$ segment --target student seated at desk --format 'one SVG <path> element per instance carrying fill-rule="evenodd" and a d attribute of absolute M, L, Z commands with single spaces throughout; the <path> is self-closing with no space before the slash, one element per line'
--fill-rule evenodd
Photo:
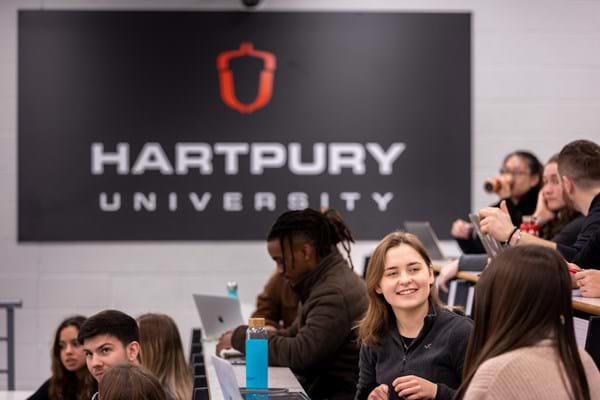
<path fill-rule="evenodd" d="M 578 140 L 568 144 L 561 150 L 558 160 L 558 169 L 562 179 L 564 191 L 576 210 L 582 213 L 585 217 L 582 223 L 582 227 L 575 242 L 570 245 L 548 241 L 521 231 L 513 225 L 507 210 L 506 204 L 502 203 L 500 208 L 484 208 L 478 212 L 481 219 L 481 232 L 489 233 L 498 240 L 512 246 L 527 245 L 538 245 L 556 249 L 568 261 L 573 261 L 584 248 L 593 235 L 600 229 L 600 145 L 587 140 Z"/>
<path fill-rule="evenodd" d="M 536 156 L 526 151 L 515 151 L 506 156 L 500 170 L 500 175 L 494 178 L 498 184 L 496 193 L 501 201 L 505 201 L 512 221 L 515 225 L 520 226 L 523 215 L 530 215 L 535 211 L 539 191 L 542 184 L 542 165 Z M 485 252 L 484 248 L 476 235 L 471 224 L 459 218 L 452 224 L 451 234 L 456 240 L 462 251 L 466 254 L 480 254 Z M 495 208 L 501 203 L 495 204 Z"/>
<path fill-rule="evenodd" d="M 475 327 L 469 343 L 465 361 L 463 382 L 457 394 L 457 399 L 473 400 L 486 399 L 600 399 L 600 374 L 591 357 L 583 350 L 578 350 L 575 339 L 571 294 L 571 281 L 566 262 L 556 251 L 539 246 L 525 246 L 508 249 L 497 256 L 481 275 L 475 289 L 474 316 Z"/>
<path fill-rule="evenodd" d="M 165 393 L 159 381 L 148 371 L 137 365 L 123 364 L 110 368 L 106 373 L 99 386 L 99 398 L 102 400 L 166 400 Z M 191 395 L 185 400 L 191 400 Z"/>
<path fill-rule="evenodd" d="M 90 317 L 84 322 L 79 331 L 78 338 L 83 347 L 86 357 L 87 367 L 94 378 L 100 383 L 108 369 L 121 364 L 139 364 L 139 356 L 140 350 L 138 325 L 132 317 L 120 311 L 114 310 L 105 310 Z M 91 399 L 98 400 L 98 392 Z"/>
<path fill-rule="evenodd" d="M 392 399 L 426 399 L 451 400 L 462 379 L 463 360 L 472 326 L 471 320 L 440 307 L 432 287 L 434 279 L 431 261 L 423 246 L 413 234 L 396 232 L 388 235 L 379 243 L 370 260 L 366 279 L 369 299 L 369 309 L 359 325 L 360 338 L 362 345 L 360 353 L 360 370 L 355 399 L 383 400 Z"/>
<path fill-rule="evenodd" d="M 52 376 L 27 400 L 89 400 L 96 391 L 97 385 L 87 369 L 85 355 L 83 348 L 77 337 L 80 328 L 86 318 L 82 316 L 73 316 L 62 321 L 58 327 L 54 336 L 51 354 L 51 362 Z"/>
<path fill-rule="evenodd" d="M 290 211 L 281 215 L 273 225 L 267 237 L 267 248 L 279 271 L 290 281 L 302 304 L 297 317 L 291 327 L 269 333 L 269 365 L 290 367 L 309 396 L 314 399 L 353 399 L 358 373 L 358 348 L 355 324 L 363 315 L 367 306 L 366 288 L 364 282 L 350 267 L 336 246 L 341 243 L 349 255 L 350 243 L 354 241 L 351 232 L 338 214 L 332 210 L 323 213 L 310 209 L 299 211 Z M 246 326 L 240 326 L 231 333 L 226 333 L 217 344 L 217 355 L 222 349 L 232 347 L 244 353 L 245 347 Z"/>
<path fill-rule="evenodd" d="M 177 327 L 173 319 L 164 314 L 147 313 L 142 315 L 137 318 L 141 348 L 141 364 L 157 377 L 169 399 L 178 400 L 190 400 L 192 397 L 193 377 L 185 358 L 181 338 Z"/>
<path fill-rule="evenodd" d="M 570 245 L 575 242 L 583 224 L 583 216 L 572 208 L 563 190 L 561 179 L 558 170 L 558 153 L 550 158 L 544 168 L 543 177 L 543 186 L 539 193 L 537 205 L 533 216 L 540 227 L 540 237 L 561 244 Z M 458 271 L 482 271 L 487 263 L 487 254 L 463 255 L 459 259 L 444 265 L 437 279 L 439 287 L 444 291 L 448 292 L 447 282 L 455 277 Z"/>

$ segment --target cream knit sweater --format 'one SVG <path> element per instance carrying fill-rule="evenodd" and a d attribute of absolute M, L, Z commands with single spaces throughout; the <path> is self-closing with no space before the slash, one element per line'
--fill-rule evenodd
<path fill-rule="evenodd" d="M 568 392 L 561 379 L 562 368 L 559 364 L 558 357 L 550 340 L 544 340 L 537 345 L 512 351 L 485 361 L 477 370 L 465 394 L 464 400 L 493 399 L 540 399 L 547 400 L 570 399 Z M 585 351 L 580 349 L 580 354 L 590 389 L 591 399 L 600 399 L 600 374 L 593 360 Z"/>

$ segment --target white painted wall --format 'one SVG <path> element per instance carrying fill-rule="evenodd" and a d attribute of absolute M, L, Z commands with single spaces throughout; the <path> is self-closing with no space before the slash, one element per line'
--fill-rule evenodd
<path fill-rule="evenodd" d="M 17 388 L 34 389 L 49 375 L 49 343 L 54 329 L 60 319 L 75 312 L 90 314 L 108 307 L 118 308 L 135 315 L 150 311 L 167 312 L 177 320 L 187 346 L 190 329 L 199 323 L 191 298 L 193 291 L 224 292 L 226 280 L 238 280 L 242 300 L 250 303 L 273 267 L 262 243 L 68 244 L 36 244 L 18 245 L 16 240 L 17 198 L 16 162 L 17 38 L 17 9 L 61 8 L 80 9 L 240 9 L 239 0 L 95 0 L 0 0 L 0 298 L 22 298 L 25 306 L 17 312 Z M 517 148 L 530 149 L 545 160 L 570 140 L 584 138 L 600 141 L 600 0 L 263 0 L 262 10 L 440 11 L 449 10 L 471 11 L 473 15 L 473 204 L 475 209 L 494 200 L 480 191 L 483 179 L 495 173 L 504 154 Z M 362 269 L 362 257 L 374 243 L 362 243 L 355 248 L 356 263 Z M 5 346 L 0 344 L 0 366 L 4 366 Z M 4 331 L 4 318 L 0 314 L 0 336 Z M 6 386 L 6 376 L 0 376 L 0 389 Z M 440 199 L 450 194 L 440 193 Z"/>

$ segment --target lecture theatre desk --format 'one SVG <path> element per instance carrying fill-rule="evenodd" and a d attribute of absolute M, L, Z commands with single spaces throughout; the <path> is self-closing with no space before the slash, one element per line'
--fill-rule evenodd
<path fill-rule="evenodd" d="M 573 310 L 589 315 L 600 315 L 600 298 L 586 298 L 579 296 L 573 296 Z M 478 273 L 465 271 L 459 271 L 455 279 L 459 279 L 473 283 L 476 283 L 478 279 Z M 434 265 L 433 268 L 436 273 L 440 272 L 441 267 Z"/>

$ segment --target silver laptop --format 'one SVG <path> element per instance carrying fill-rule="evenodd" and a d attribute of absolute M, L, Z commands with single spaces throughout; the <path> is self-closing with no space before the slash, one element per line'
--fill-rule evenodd
<path fill-rule="evenodd" d="M 445 257 L 441 248 L 438 238 L 429 222 L 404 222 L 404 226 L 406 231 L 416 236 L 422 243 L 425 247 L 429 256 L 432 260 L 441 261 L 449 260 Z"/>
<path fill-rule="evenodd" d="M 244 324 L 239 299 L 226 296 L 221 296 L 198 294 L 193 294 L 194 299 L 200 318 L 205 339 L 213 339 L 217 338 L 226 331 L 237 327 Z"/>
<path fill-rule="evenodd" d="M 213 355 L 211 358 L 224 399 L 229 400 L 260 399 L 265 400 L 271 399 L 286 400 L 310 400 L 304 393 L 297 391 L 290 391 L 285 388 L 270 388 L 266 390 L 250 390 L 239 387 L 233 366 L 227 361 Z"/>

